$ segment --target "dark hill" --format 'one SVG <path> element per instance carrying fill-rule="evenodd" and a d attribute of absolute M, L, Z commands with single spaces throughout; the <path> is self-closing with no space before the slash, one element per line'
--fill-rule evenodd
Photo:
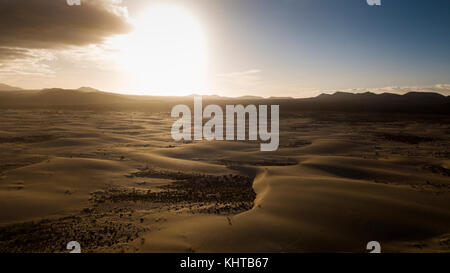
<path fill-rule="evenodd" d="M 376 94 L 368 92 L 364 93 L 353 93 L 337 92 L 333 94 L 322 94 L 316 97 L 301 99 L 271 97 L 266 99 L 258 97 L 251 97 L 230 98 L 214 96 L 204 96 L 204 104 L 217 104 L 221 105 L 228 104 L 279 104 L 282 112 L 299 111 L 337 111 L 348 112 L 417 113 L 450 114 L 450 98 L 437 93 L 417 92 L 410 92 L 403 95 L 388 93 Z M 89 88 L 82 88 L 78 90 L 58 89 L 4 91 L 0 92 L 0 108 L 35 108 L 92 109 L 123 110 L 170 111 L 173 105 L 182 103 L 192 105 L 193 96 L 179 97 L 164 97 L 127 95 L 104 92 Z"/>

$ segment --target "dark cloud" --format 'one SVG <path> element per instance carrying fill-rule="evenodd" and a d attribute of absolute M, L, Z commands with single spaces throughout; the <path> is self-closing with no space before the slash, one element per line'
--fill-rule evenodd
<path fill-rule="evenodd" d="M 102 42 L 106 38 L 113 35 L 126 33 L 130 30 L 130 26 L 127 21 L 126 11 L 117 5 L 118 0 L 81 0 L 82 6 L 69 6 L 65 0 L 0 0 L 0 48 L 0 54 L 6 54 L 0 59 L 9 58 L 15 56 L 21 56 L 26 57 L 26 51 L 21 51 L 21 49 L 12 49 L 15 47 L 19 48 L 38 49 L 53 49 L 64 48 L 70 46 L 80 46 Z"/>
<path fill-rule="evenodd" d="M 29 50 L 25 49 L 17 48 L 12 48 L 0 47 L 0 61 L 20 59 L 28 58 L 33 57 L 32 54 L 30 54 Z"/>

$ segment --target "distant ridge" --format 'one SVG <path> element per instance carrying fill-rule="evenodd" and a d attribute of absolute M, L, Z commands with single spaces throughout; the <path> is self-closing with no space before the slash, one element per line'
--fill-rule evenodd
<path fill-rule="evenodd" d="M 333 111 L 356 112 L 380 112 L 425 113 L 450 113 L 450 98 L 437 93 L 427 92 L 409 92 L 403 95 L 390 93 L 385 93 L 377 94 L 369 92 L 361 93 L 356 93 L 336 92 L 333 94 L 322 94 L 316 97 L 304 99 L 295 99 L 297 107 L 301 107 L 305 110 L 320 110 Z"/>
<path fill-rule="evenodd" d="M 272 96 L 267 99 L 294 99 L 291 97 L 280 97 Z"/>
<path fill-rule="evenodd" d="M 370 92 L 360 93 L 348 93 L 339 91 L 332 94 L 322 94 L 315 97 L 298 99 L 286 97 L 275 97 L 265 98 L 254 96 L 244 96 L 232 98 L 213 95 L 203 96 L 207 104 L 216 104 L 220 105 L 231 104 L 278 104 L 282 113 L 288 113 L 292 111 L 326 111 L 359 112 L 406 113 L 450 114 L 450 97 L 436 93 L 426 92 L 409 92 L 403 95 L 390 93 L 375 94 Z M 97 109 L 151 111 L 169 111 L 176 104 L 193 105 L 193 95 L 181 97 L 141 96 L 110 93 L 87 87 L 82 87 L 76 90 L 55 88 L 39 90 L 21 90 L 0 92 L 0 108 L 48 108 L 79 109 Z"/>
<path fill-rule="evenodd" d="M 398 103 L 411 104 L 439 104 L 448 101 L 448 97 L 437 93 L 427 92 L 409 92 L 403 95 L 390 93 L 386 93 L 376 94 L 371 92 L 359 93 L 350 93 L 338 91 L 333 94 L 322 94 L 314 98 L 318 101 L 324 102 L 337 103 L 353 103 L 364 104 L 371 103 L 369 104 L 383 103 L 394 104 Z"/>
<path fill-rule="evenodd" d="M 16 91 L 23 90 L 22 88 L 10 86 L 5 84 L 0 83 L 0 91 Z"/>
<path fill-rule="evenodd" d="M 259 100 L 264 98 L 258 96 L 254 96 L 246 95 L 248 96 L 243 96 L 237 97 L 234 99 L 247 100 Z"/>
<path fill-rule="evenodd" d="M 104 92 L 102 91 L 94 88 L 88 87 L 81 87 L 77 89 L 78 91 L 87 92 Z"/>

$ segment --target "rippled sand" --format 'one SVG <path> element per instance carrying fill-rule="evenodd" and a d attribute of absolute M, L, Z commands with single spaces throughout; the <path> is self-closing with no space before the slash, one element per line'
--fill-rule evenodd
<path fill-rule="evenodd" d="M 280 118 L 280 146 L 277 152 L 260 152 L 258 142 L 201 141 L 190 143 L 173 142 L 169 132 L 173 121 L 167 113 L 21 110 L 0 111 L 0 252 L 63 252 L 68 241 L 79 241 L 83 251 L 108 252 L 364 252 L 367 241 L 380 241 L 383 252 L 450 251 L 450 245 L 450 120 L 446 117 L 380 116 L 330 113 L 321 115 L 302 113 Z"/>

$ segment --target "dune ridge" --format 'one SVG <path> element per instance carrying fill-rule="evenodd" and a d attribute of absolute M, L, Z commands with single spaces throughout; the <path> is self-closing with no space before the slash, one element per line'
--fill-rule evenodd
<path fill-rule="evenodd" d="M 378 240 L 384 252 L 449 252 L 450 200 L 448 116 L 418 117 L 414 115 L 395 115 L 388 118 L 382 115 L 334 112 L 325 114 L 297 111 L 295 115 L 280 120 L 280 147 L 276 152 L 262 153 L 257 142 L 209 141 L 173 142 L 169 133 L 173 120 L 166 112 L 56 110 L 46 109 L 38 110 L 2 109 L 0 135 L 0 206 L 0 252 L 65 252 L 66 240 L 79 240 L 85 252 L 363 252 L 368 241 Z"/>

